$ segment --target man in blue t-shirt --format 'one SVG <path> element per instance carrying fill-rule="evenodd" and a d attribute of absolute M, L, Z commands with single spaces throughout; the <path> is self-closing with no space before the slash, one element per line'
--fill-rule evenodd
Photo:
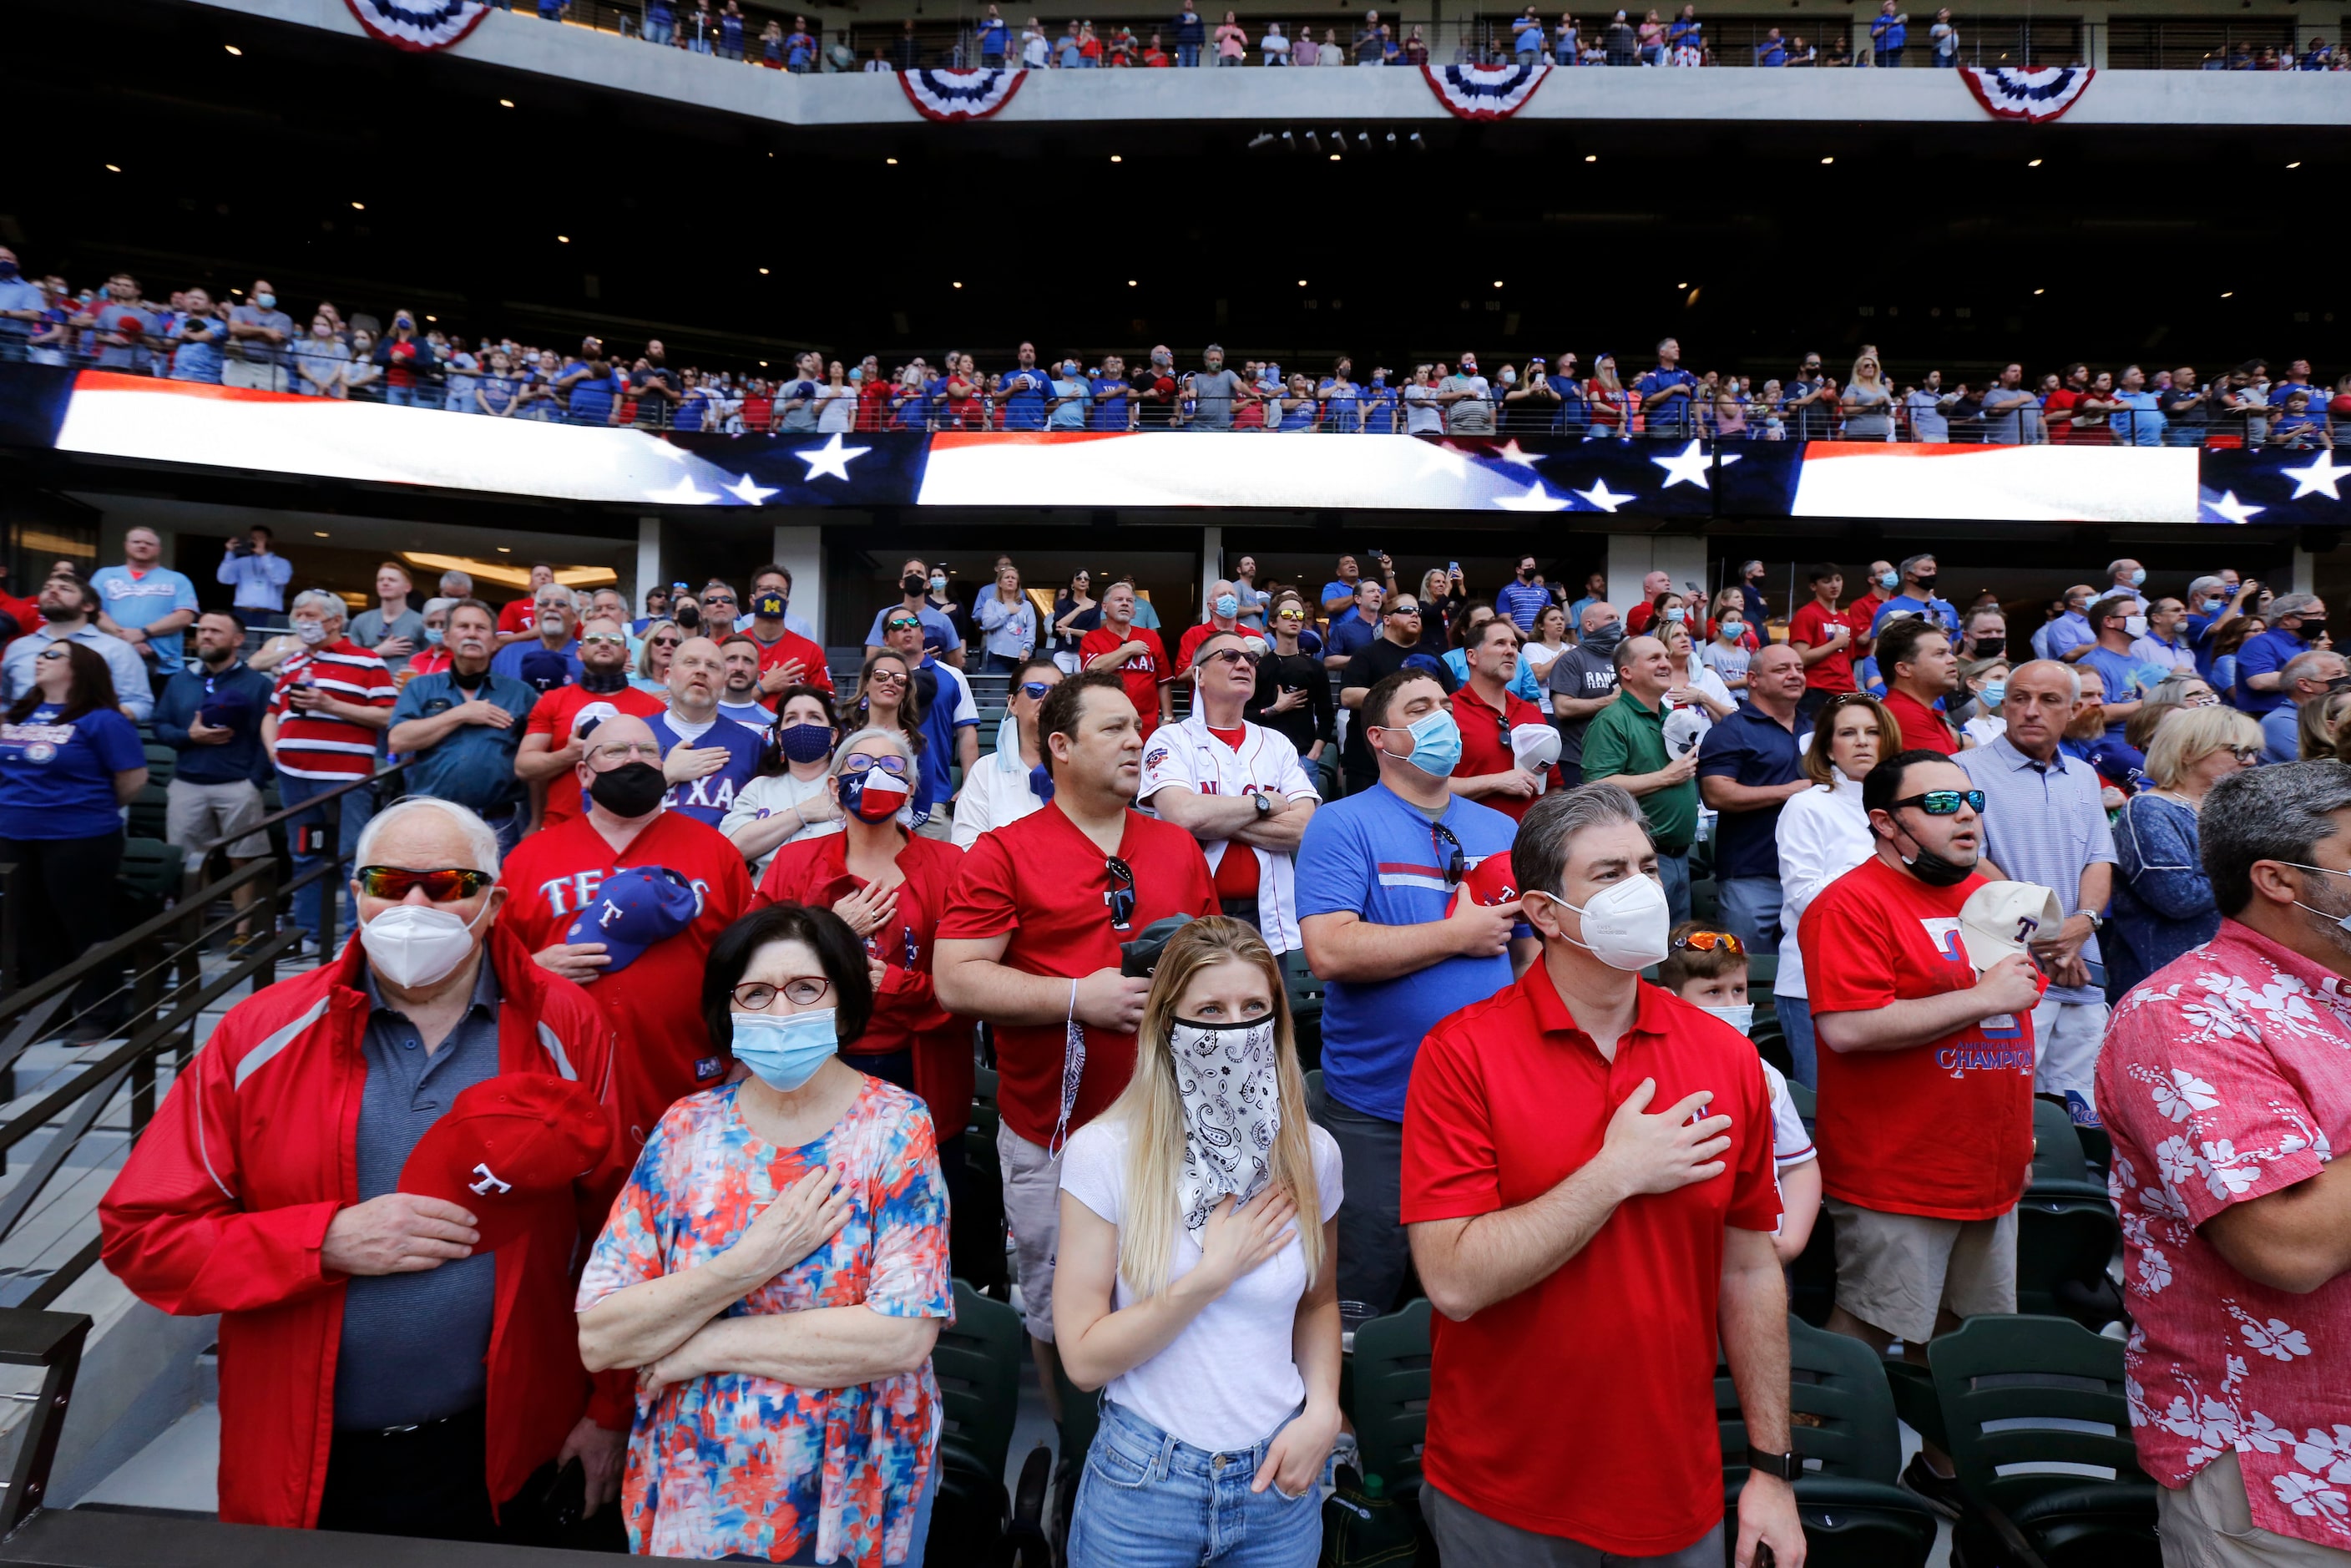
<path fill-rule="evenodd" d="M 1677 340 L 1669 337 L 1657 343 L 1658 366 L 1638 378 L 1633 389 L 1640 397 L 1648 434 L 1653 436 L 1683 436 L 1696 434 L 1695 391 L 1698 378 L 1678 366 L 1679 351 Z"/>
<path fill-rule="evenodd" d="M 1398 397 L 1397 391 L 1389 385 L 1389 371 L 1376 368 L 1364 390 L 1364 417 L 1363 430 L 1372 434 L 1395 434 Z"/>
<path fill-rule="evenodd" d="M 993 389 L 997 398 L 1001 429 L 1011 431 L 1038 431 L 1046 427 L 1046 402 L 1050 393 L 1051 378 L 1048 372 L 1038 366 L 1035 347 L 1024 341 L 1018 348 L 1016 369 L 998 377 Z"/>
<path fill-rule="evenodd" d="M 718 713 L 718 700 L 725 685 L 724 656 L 718 644 L 707 637 L 687 637 L 673 653 L 666 710 L 648 721 L 664 754 L 664 774 L 670 787 L 664 797 L 665 805 L 715 829 L 719 825 L 741 788 L 758 774 L 763 741 L 760 732 Z"/>
<path fill-rule="evenodd" d="M 996 68 L 1003 66 L 1007 49 L 1008 31 L 995 5 L 990 5 L 978 31 L 978 52 L 983 68 Z"/>
<path fill-rule="evenodd" d="M 1124 373 L 1123 357 L 1113 355 L 1104 358 L 1099 373 L 1089 380 L 1089 390 L 1092 402 L 1089 427 L 1096 431 L 1126 432 L 1131 426 L 1131 385 Z"/>
<path fill-rule="evenodd" d="M 1872 21 L 1870 30 L 1876 66 L 1882 68 L 1900 68 L 1907 39 L 1907 14 L 1897 10 L 1897 0 L 1883 0 L 1880 15 Z"/>
<path fill-rule="evenodd" d="M 199 603 L 192 581 L 181 573 L 160 567 L 161 538 L 153 529 L 141 526 L 130 528 L 123 538 L 124 564 L 98 569 L 89 581 L 100 599 L 99 629 L 131 643 L 152 669 L 167 675 L 182 667 L 183 630 L 196 619 Z"/>
<path fill-rule="evenodd" d="M 2132 653 L 2130 644 L 2148 629 L 2143 602 L 2131 593 L 2115 593 L 2096 602 L 2088 612 L 2088 620 L 2098 639 L 2075 664 L 2079 670 L 2095 669 L 2101 677 L 2104 695 L 2102 700 L 2107 739 L 2121 741 L 2126 721 L 2137 712 L 2144 697 L 2167 674 Z"/>
<path fill-rule="evenodd" d="M 1385 595 L 1381 584 L 1365 579 L 1357 583 L 1352 611 L 1332 618 L 1324 643 L 1324 662 L 1327 669 L 1343 669 L 1355 653 L 1382 633 L 1381 610 Z"/>
<path fill-rule="evenodd" d="M 1448 780 L 1461 753 L 1460 737 L 1443 685 L 1426 671 L 1407 667 L 1372 685 L 1355 716 L 1378 762 L 1378 784 L 1318 810 L 1297 850 L 1296 882 L 1301 930 L 1310 966 L 1326 983 L 1323 1030 L 1324 1101 L 1314 1113 L 1338 1143 L 1349 1178 L 1337 1218 L 1340 1295 L 1384 1313 L 1396 1304 L 1410 1255 L 1398 1206 L 1405 1092 L 1420 1041 L 1439 1019 L 1502 988 L 1536 956 L 1537 944 L 1514 899 L 1489 905 L 1462 888 L 1479 862 L 1510 850 L 1516 825 L 1500 811 L 1450 794 Z"/>
<path fill-rule="evenodd" d="M 1361 403 L 1362 390 L 1352 381 L 1352 365 L 1349 360 L 1343 358 L 1334 365 L 1332 375 L 1317 386 L 1317 394 L 1322 403 L 1322 429 L 1329 433 L 1356 433 L 1364 428 Z"/>
<path fill-rule="evenodd" d="M 1047 428 L 1056 431 L 1081 431 L 1086 428 L 1091 388 L 1075 359 L 1067 359 L 1060 365 L 1051 383 L 1052 399 L 1049 408 Z"/>
<path fill-rule="evenodd" d="M 1870 624 L 1869 635 L 1875 639 L 1889 619 L 1905 614 L 1917 615 L 1943 625 L 1955 644 L 1959 641 L 1959 621 L 1956 607 L 1935 594 L 1938 563 L 1930 552 L 1911 557 L 1898 563 L 1900 591 L 1879 606 Z"/>
<path fill-rule="evenodd" d="M 962 653 L 961 635 L 954 622 L 928 601 L 929 569 L 919 558 L 903 561 L 900 580 L 902 601 L 877 612 L 863 644 L 868 656 L 887 645 L 892 621 L 910 616 L 918 621 L 924 642 L 949 651 L 950 663 L 961 664 Z"/>
<path fill-rule="evenodd" d="M 2325 633 L 2327 624 L 2325 602 L 2314 595 L 2293 593 L 2273 599 L 2267 614 L 2272 629 L 2247 640 L 2239 650 L 2234 703 L 2241 710 L 2260 717 L 2291 700 L 2281 677 L 2283 666 Z"/>

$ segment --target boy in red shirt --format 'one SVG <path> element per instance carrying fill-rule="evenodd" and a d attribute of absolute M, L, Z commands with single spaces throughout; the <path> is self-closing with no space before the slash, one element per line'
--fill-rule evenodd
<path fill-rule="evenodd" d="M 1801 716 L 1809 720 L 1832 696 L 1856 690 L 1852 668 L 1853 650 L 1858 634 L 1846 613 L 1835 605 L 1844 588 L 1841 570 L 1832 563 L 1821 563 L 1811 568 L 1807 577 L 1813 598 L 1793 612 L 1789 622 L 1788 640 L 1803 660 L 1806 689 L 1798 709 Z"/>
<path fill-rule="evenodd" d="M 1878 667 L 1887 687 L 1883 705 L 1897 723 L 1903 749 L 1927 749 L 1949 756 L 1960 750 L 1959 735 L 1934 704 L 1952 693 L 1957 684 L 1957 662 L 1942 627 L 1919 619 L 1907 617 L 1890 621 L 1878 638 Z"/>
<path fill-rule="evenodd" d="M 1136 710 L 1144 737 L 1172 716 L 1172 695 L 1166 687 L 1176 678 L 1157 632 L 1134 625 L 1135 590 L 1130 581 L 1113 583 L 1103 594 L 1101 604 L 1102 624 L 1083 637 L 1078 653 L 1084 670 L 1115 673 Z"/>

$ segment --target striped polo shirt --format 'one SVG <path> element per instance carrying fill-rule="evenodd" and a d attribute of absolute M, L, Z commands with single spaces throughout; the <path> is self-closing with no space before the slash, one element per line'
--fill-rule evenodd
<path fill-rule="evenodd" d="M 323 693 L 342 702 L 387 709 L 393 706 L 397 691 L 383 660 L 346 639 L 294 655 L 282 668 L 271 698 L 270 712 L 278 717 L 276 761 L 280 771 L 290 776 L 335 783 L 371 775 L 381 731 L 341 718 L 303 713 L 288 706 L 288 695 L 298 685 L 311 684 Z"/>

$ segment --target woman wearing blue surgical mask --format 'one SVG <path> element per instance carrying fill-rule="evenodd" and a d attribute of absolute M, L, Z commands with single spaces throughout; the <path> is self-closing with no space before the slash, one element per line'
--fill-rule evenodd
<path fill-rule="evenodd" d="M 2002 709 L 2011 664 L 2004 658 L 1992 658 L 1970 662 L 1959 670 L 1963 687 L 1970 695 L 1970 700 L 1961 706 L 1968 711 L 1960 727 L 1970 745 L 1987 746 L 2005 734 L 2006 723 Z"/>
<path fill-rule="evenodd" d="M 648 1139 L 585 1268 L 578 1293 L 581 1356 L 590 1370 L 637 1369 L 638 1406 L 622 1500 L 633 1552 L 658 1556 L 771 1559 L 778 1542 L 831 1542 L 836 1563 L 920 1564 L 939 1478 L 940 1395 L 928 1357 L 952 1307 L 946 1195 L 931 1121 L 913 1093 L 845 1065 L 838 1052 L 865 1034 L 874 1016 L 876 960 L 831 912 L 789 903 L 753 911 L 723 932 L 709 953 L 700 1003 L 709 1036 L 737 1068 L 730 1082 L 678 1101 Z"/>
<path fill-rule="evenodd" d="M 841 815 L 828 782 L 837 734 L 823 691 L 795 685 L 776 694 L 776 717 L 768 727 L 757 776 L 741 785 L 719 826 L 721 832 L 743 853 L 755 877 L 767 868 L 780 845 L 841 831 Z"/>

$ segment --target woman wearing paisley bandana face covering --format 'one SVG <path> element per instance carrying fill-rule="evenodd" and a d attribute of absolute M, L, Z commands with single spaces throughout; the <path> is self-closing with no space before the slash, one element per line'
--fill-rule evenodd
<path fill-rule="evenodd" d="M 748 861 L 755 877 L 767 867 L 779 845 L 840 831 L 841 813 L 828 781 L 838 734 L 824 691 L 798 685 L 777 693 L 777 716 L 768 729 L 758 774 L 739 789 L 718 828 Z"/>
<path fill-rule="evenodd" d="M 1259 935 L 1243 922 L 1217 916 L 1186 925 L 1168 944 L 1155 972 L 1129 1087 L 1102 1115 L 1071 1135 L 1063 1157 L 1059 1256 L 1053 1292 L 1057 1347 L 1066 1371 L 1081 1389 L 1106 1388 L 1102 1418 L 1078 1494 L 1069 1548 L 1072 1563 L 1201 1560 L 1209 1517 L 1228 1540 L 1236 1515 L 1249 1565 L 1313 1563 L 1321 1545 L 1320 1488 L 1336 1430 L 1340 1331 L 1333 1263 L 1342 1169 L 1337 1143 L 1307 1118 L 1280 971 Z"/>
<path fill-rule="evenodd" d="M 962 861 L 962 852 L 945 842 L 914 834 L 902 821 L 917 767 L 910 747 L 893 730 L 866 729 L 844 738 L 835 752 L 825 788 L 839 824 L 820 834 L 792 840 L 776 851 L 756 889 L 754 904 L 800 904 L 832 911 L 863 944 L 874 990 L 873 1015 L 861 1035 L 841 1046 L 842 1059 L 858 1070 L 915 1092 L 929 1105 L 938 1139 L 950 1147 L 966 1124 L 975 1088 L 969 1028 L 938 1007 L 932 975 L 935 927 Z M 949 1163 L 951 1191 L 961 1173 L 960 1161 Z"/>

